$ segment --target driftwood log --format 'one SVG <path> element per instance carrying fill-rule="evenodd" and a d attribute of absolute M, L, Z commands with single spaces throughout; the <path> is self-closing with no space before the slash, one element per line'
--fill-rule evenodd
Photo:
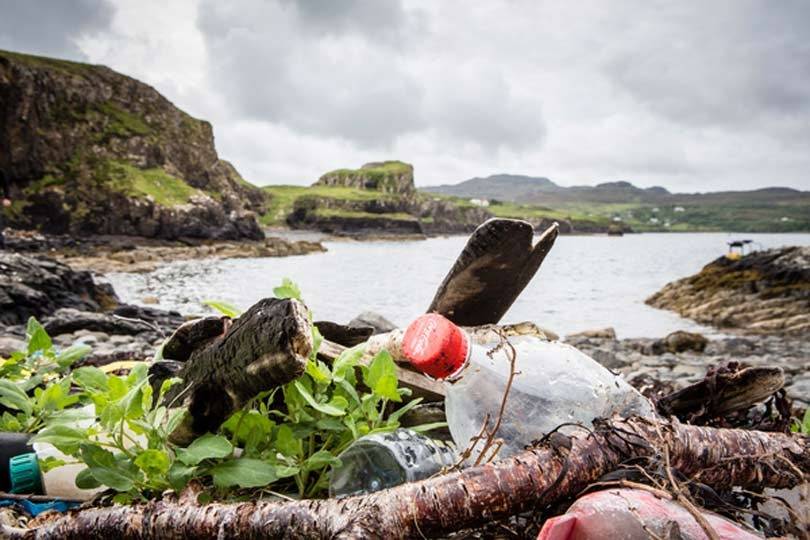
<path fill-rule="evenodd" d="M 796 486 L 810 470 L 810 438 L 774 433 L 685 425 L 678 422 L 654 422 L 643 419 L 596 421 L 594 431 L 563 438 L 554 437 L 512 458 L 362 496 L 339 499 L 281 502 L 259 501 L 197 505 L 194 490 L 179 499 L 170 496 L 143 504 L 82 509 L 30 530 L 2 526 L 2 532 L 10 539 L 147 538 L 421 538 L 469 528 L 522 512 L 541 510 L 554 503 L 574 496 L 625 461 L 644 459 L 657 460 L 666 453 L 672 468 L 685 477 L 717 489 L 739 486 L 751 489 Z"/>
<path fill-rule="evenodd" d="M 462 252 L 438 289 L 428 311 L 440 313 L 458 325 L 473 326 L 498 323 L 538 270 L 545 257 L 551 249 L 558 235 L 558 227 L 556 223 L 547 229 L 533 246 L 533 227 L 529 222 L 507 219 L 492 219 L 479 226 L 470 237 Z"/>
<path fill-rule="evenodd" d="M 184 403 L 188 405 L 189 414 L 186 422 L 171 436 L 178 443 L 188 442 L 196 436 L 212 431 L 216 431 L 224 420 L 249 400 L 261 392 L 282 385 L 295 379 L 303 373 L 313 346 L 311 327 L 306 307 L 296 300 L 271 298 L 260 301 L 235 320 L 221 337 L 212 340 L 206 346 L 193 350 L 177 374 L 184 381 L 174 386 L 166 396 L 166 403 Z"/>

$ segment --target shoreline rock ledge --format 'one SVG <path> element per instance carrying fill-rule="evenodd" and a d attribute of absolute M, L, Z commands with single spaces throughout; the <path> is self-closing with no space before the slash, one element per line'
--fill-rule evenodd
<path fill-rule="evenodd" d="M 754 252 L 736 260 L 723 256 L 705 266 L 700 272 L 692 276 L 669 283 L 664 288 L 647 299 L 646 303 L 657 308 L 672 310 L 684 317 L 723 329 L 738 329 L 746 333 L 759 334 L 805 335 L 810 333 L 810 246 L 778 248 Z"/>

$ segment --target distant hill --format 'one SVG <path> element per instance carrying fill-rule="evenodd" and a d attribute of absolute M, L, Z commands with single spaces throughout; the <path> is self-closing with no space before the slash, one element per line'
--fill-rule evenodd
<path fill-rule="evenodd" d="M 193 237 L 204 238 L 260 238 L 264 236 L 254 216 L 265 211 L 266 195 L 243 179 L 231 164 L 218 158 L 211 125 L 182 112 L 152 87 L 103 66 L 79 63 L 0 50 L 0 169 L 11 179 L 13 206 L 5 211 L 13 227 L 37 228 L 49 233 L 82 235 L 107 234 L 165 238 Z"/>
<path fill-rule="evenodd" d="M 485 199 L 491 202 L 490 209 L 497 213 L 499 206 L 506 205 L 509 213 L 516 216 L 538 207 L 567 216 L 589 219 L 604 218 L 630 225 L 635 230 L 649 230 L 806 231 L 810 230 L 810 192 L 780 187 L 772 187 L 748 191 L 729 191 L 706 193 L 672 193 L 662 187 L 640 188 L 627 181 L 606 182 L 591 186 L 562 187 L 545 177 L 501 174 L 482 178 L 473 178 L 454 185 L 428 186 L 420 189 L 424 192 L 465 199 Z"/>

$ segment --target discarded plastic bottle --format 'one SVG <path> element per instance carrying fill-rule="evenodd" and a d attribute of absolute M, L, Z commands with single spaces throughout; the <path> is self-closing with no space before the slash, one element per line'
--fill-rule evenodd
<path fill-rule="evenodd" d="M 373 492 L 409 482 L 425 479 L 440 471 L 444 467 L 454 465 L 456 458 L 455 449 L 450 445 L 441 441 L 434 440 L 408 429 L 401 428 L 392 432 L 375 434 L 362 437 L 349 446 L 339 457 L 342 464 L 331 471 L 329 491 L 331 498 Z"/>
<path fill-rule="evenodd" d="M 80 489 L 75 484 L 76 475 L 87 467 L 81 463 L 70 463 L 56 467 L 43 473 L 39 462 L 49 457 L 69 462 L 73 461 L 70 457 L 63 454 L 50 444 L 42 443 L 33 443 L 30 451 L 18 454 L 8 459 L 8 467 L 10 491 L 16 494 L 42 494 L 50 496 L 74 500 L 88 500 L 104 488 Z"/>
<path fill-rule="evenodd" d="M 504 441 L 497 456 L 506 457 L 518 453 L 527 445 L 565 423 L 590 426 L 595 418 L 608 417 L 614 414 L 655 416 L 653 405 L 635 389 L 591 358 L 570 345 L 542 340 L 535 336 L 508 337 L 509 344 L 476 345 L 463 330 L 439 314 L 426 314 L 413 321 L 406 330 L 402 339 L 402 353 L 415 368 L 430 376 L 446 381 L 445 409 L 450 432 L 459 449 L 466 449 L 488 419 L 490 429 L 497 420 L 511 370 L 510 355 L 513 347 L 515 354 L 515 374 L 508 396 L 497 436 Z M 476 458 L 483 448 L 483 440 L 472 449 L 471 457 Z"/>

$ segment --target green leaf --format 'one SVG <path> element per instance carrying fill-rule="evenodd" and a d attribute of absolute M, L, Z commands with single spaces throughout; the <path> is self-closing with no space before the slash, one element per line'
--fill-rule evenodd
<path fill-rule="evenodd" d="M 105 391 L 109 388 L 107 382 L 108 376 L 101 369 L 89 366 L 77 368 L 72 373 L 73 380 L 80 386 L 86 389 L 91 389 Z"/>
<path fill-rule="evenodd" d="M 243 444 L 248 440 L 249 436 L 258 437 L 265 439 L 270 439 L 274 423 L 265 416 L 254 410 L 247 411 L 238 411 L 222 424 L 222 429 L 231 434 L 234 435 L 238 444 Z"/>
<path fill-rule="evenodd" d="M 309 405 L 320 412 L 333 416 L 342 416 L 345 412 L 345 405 L 342 409 L 333 404 L 318 403 L 312 395 L 301 382 L 300 380 L 296 380 L 294 383 L 295 388 Z"/>
<path fill-rule="evenodd" d="M 38 460 L 40 469 L 43 474 L 48 472 L 54 469 L 62 466 L 66 464 L 65 460 L 60 459 L 53 456 L 49 456 Z"/>
<path fill-rule="evenodd" d="M 177 452 L 177 459 L 187 465 L 196 465 L 206 459 L 215 458 L 223 458 L 229 456 L 233 450 L 233 445 L 223 436 L 210 434 L 206 434 L 194 440 L 186 449 L 179 449 Z"/>
<path fill-rule="evenodd" d="M 303 448 L 301 439 L 295 436 L 291 428 L 287 425 L 280 425 L 277 431 L 275 444 L 275 448 L 284 455 L 290 457 L 299 457 L 303 455 Z"/>
<path fill-rule="evenodd" d="M 278 479 L 274 466 L 262 460 L 250 458 L 241 458 L 231 460 L 218 464 L 210 469 L 210 473 L 213 479 L 214 485 L 219 488 L 237 486 L 245 488 L 266 486 Z"/>
<path fill-rule="evenodd" d="M 418 405 L 423 401 L 423 398 L 418 398 L 413 400 L 412 400 L 402 407 L 391 413 L 388 417 L 388 423 L 396 422 L 406 413 Z"/>
<path fill-rule="evenodd" d="M 397 391 L 398 385 L 398 380 L 396 374 L 396 365 L 391 356 L 387 351 L 383 350 L 376 355 L 368 367 L 365 378 L 365 382 L 374 394 L 399 403 L 402 399 Z"/>
<path fill-rule="evenodd" d="M 311 376 L 314 381 L 320 384 L 327 384 L 332 380 L 332 375 L 328 367 L 321 360 L 308 360 L 306 368 L 306 373 Z"/>
<path fill-rule="evenodd" d="M 273 289 L 274 296 L 281 299 L 290 298 L 302 301 L 300 288 L 295 283 L 288 278 L 284 278 L 281 285 Z"/>
<path fill-rule="evenodd" d="M 166 474 L 170 467 L 170 459 L 168 455 L 165 451 L 154 449 L 148 449 L 141 453 L 135 458 L 134 463 L 149 477 L 160 477 Z"/>
<path fill-rule="evenodd" d="M 187 410 L 183 408 L 180 409 L 172 410 L 169 415 L 165 428 L 167 434 L 172 434 L 181 424 L 187 416 Z"/>
<path fill-rule="evenodd" d="M 238 318 L 241 313 L 241 310 L 235 306 L 226 302 L 224 302 L 213 300 L 203 300 L 202 304 L 207 306 L 230 318 Z"/>
<path fill-rule="evenodd" d="M 5 379 L 0 379 L 0 404 L 6 407 L 24 412 L 28 416 L 32 415 L 33 407 L 33 400 L 14 383 Z"/>
<path fill-rule="evenodd" d="M 29 356 L 39 351 L 48 351 L 53 348 L 51 339 L 43 327 L 34 317 L 30 317 L 27 324 L 26 332 L 26 336 L 28 344 L 27 351 Z"/>
<path fill-rule="evenodd" d="M 361 344 L 349 349 L 344 350 L 333 363 L 332 368 L 333 376 L 336 380 L 341 381 L 348 378 L 349 374 L 353 375 L 353 369 L 359 362 L 365 351 L 365 344 Z"/>
<path fill-rule="evenodd" d="M 85 468 L 78 473 L 75 479 L 75 484 L 77 488 L 84 489 L 95 489 L 101 486 L 101 484 L 92 474 L 90 468 Z"/>
<path fill-rule="evenodd" d="M 320 469 L 328 465 L 336 465 L 340 463 L 340 460 L 330 452 L 325 450 L 319 450 L 304 461 L 303 468 L 309 471 Z"/>
<path fill-rule="evenodd" d="M 195 473 L 197 469 L 197 467 L 188 466 L 176 460 L 171 466 L 167 474 L 168 481 L 174 490 L 179 492 L 185 486 Z"/>
<path fill-rule="evenodd" d="M 408 429 L 418 433 L 422 433 L 436 429 L 447 427 L 447 422 L 436 422 L 434 423 L 428 423 L 410 427 Z"/>
<path fill-rule="evenodd" d="M 55 359 L 60 368 L 65 368 L 69 367 L 86 356 L 93 350 L 91 346 L 84 344 L 75 344 L 60 352 Z"/>
<path fill-rule="evenodd" d="M 125 492 L 131 490 L 134 486 L 134 479 L 130 473 L 124 468 L 119 465 L 112 453 L 98 446 L 86 444 L 81 446 L 81 458 L 89 467 L 89 474 L 98 482 L 120 492 Z"/>

